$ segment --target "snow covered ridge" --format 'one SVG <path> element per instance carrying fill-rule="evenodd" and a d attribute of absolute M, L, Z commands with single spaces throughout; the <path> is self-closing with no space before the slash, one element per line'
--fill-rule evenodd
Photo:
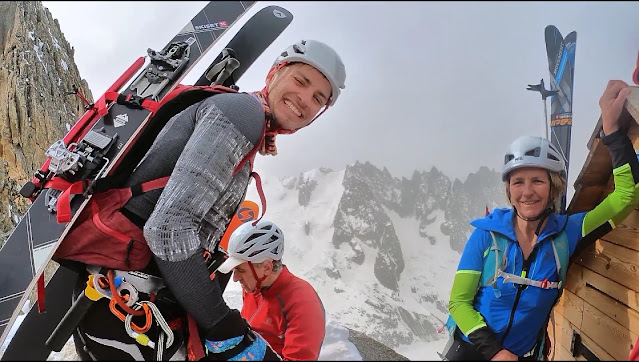
<path fill-rule="evenodd" d="M 356 162 L 342 170 L 315 169 L 290 178 L 263 177 L 263 185 L 268 205 L 264 218 L 276 222 L 282 229 L 286 238 L 284 262 L 293 273 L 308 280 L 318 292 L 329 315 L 343 325 L 366 334 L 410 358 L 423 359 L 439 359 L 437 354 L 447 339 L 436 331 L 445 321 L 450 289 L 461 251 L 471 230 L 469 222 L 484 215 L 486 206 L 491 208 L 504 205 L 505 199 L 500 174 L 485 167 L 469 175 L 465 181 L 451 180 L 434 167 L 429 171 L 415 171 L 410 179 L 393 177 L 386 169 L 381 169 L 369 163 Z M 259 201 L 255 187 L 249 187 L 247 199 Z"/>

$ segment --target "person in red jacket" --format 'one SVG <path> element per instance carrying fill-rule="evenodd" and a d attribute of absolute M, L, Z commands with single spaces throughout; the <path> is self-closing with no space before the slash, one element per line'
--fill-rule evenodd
<path fill-rule="evenodd" d="M 248 322 L 253 330 L 259 333 L 284 360 L 317 360 L 325 335 L 325 310 L 318 294 L 308 282 L 292 274 L 282 262 L 282 257 L 284 250 L 284 237 L 282 231 L 272 222 L 263 220 L 258 222 L 247 222 L 236 229 L 229 239 L 228 258 L 218 269 L 222 273 L 233 272 L 233 280 L 241 283 L 243 290 L 243 305 L 241 314 Z"/>

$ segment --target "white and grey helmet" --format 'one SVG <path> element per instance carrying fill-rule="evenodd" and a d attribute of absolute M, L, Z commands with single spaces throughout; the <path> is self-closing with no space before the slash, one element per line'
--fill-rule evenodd
<path fill-rule="evenodd" d="M 247 222 L 239 226 L 230 236 L 228 246 L 228 258 L 220 266 L 218 270 L 223 273 L 229 273 L 234 267 L 245 262 L 260 263 L 270 259 L 277 260 L 281 260 L 284 249 L 284 236 L 280 228 L 271 221 L 261 220 L 254 227 L 252 221 Z"/>
<path fill-rule="evenodd" d="M 324 43 L 314 40 L 302 40 L 290 46 L 281 53 L 274 62 L 274 67 L 284 62 L 301 62 L 313 66 L 318 70 L 329 80 L 332 90 L 332 94 L 326 105 L 334 105 L 340 94 L 340 90 L 345 88 L 345 82 L 346 74 L 345 67 L 341 59 L 334 49 Z"/>
<path fill-rule="evenodd" d="M 502 173 L 502 180 L 506 183 L 510 172 L 516 169 L 524 167 L 540 167 L 556 173 L 565 178 L 566 176 L 566 170 L 564 158 L 554 145 L 546 139 L 541 137 L 523 136 L 514 141 L 509 147 L 505 155 Z"/>

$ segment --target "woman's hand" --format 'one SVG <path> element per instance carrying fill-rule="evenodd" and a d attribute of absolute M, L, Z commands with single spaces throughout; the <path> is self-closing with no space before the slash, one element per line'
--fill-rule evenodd
<path fill-rule="evenodd" d="M 602 115 L 602 123 L 604 135 L 608 135 L 615 132 L 620 128 L 619 119 L 623 109 L 624 103 L 631 91 L 627 83 L 621 80 L 610 80 L 606 88 L 599 101 Z"/>

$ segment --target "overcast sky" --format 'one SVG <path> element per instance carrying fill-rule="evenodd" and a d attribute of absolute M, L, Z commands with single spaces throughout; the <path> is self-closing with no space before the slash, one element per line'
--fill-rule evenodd
<path fill-rule="evenodd" d="M 278 157 L 257 157 L 256 170 L 264 174 L 291 175 L 322 166 L 341 169 L 357 160 L 370 162 L 379 167 L 386 167 L 395 177 L 410 176 L 415 169 L 428 171 L 433 165 L 450 177 L 463 179 L 482 165 L 500 171 L 505 149 L 516 137 L 523 135 L 545 135 L 541 95 L 526 90 L 527 84 L 537 84 L 542 77 L 549 88 L 550 83 L 543 28 L 554 24 L 564 36 L 575 29 L 577 34 L 569 197 L 573 194 L 573 184 L 583 165 L 588 151 L 586 145 L 600 114 L 598 100 L 609 79 L 621 79 L 630 83 L 639 48 L 639 3 L 632 2 L 277 2 L 294 14 L 293 22 L 252 67 L 238 83 L 244 92 L 263 88 L 265 75 L 276 56 L 290 44 L 303 38 L 318 39 L 334 47 L 342 57 L 347 69 L 346 87 L 337 104 L 311 126 L 295 134 L 278 137 Z M 75 61 L 82 77 L 87 80 L 96 99 L 138 56 L 145 56 L 147 47 L 160 50 L 207 2 L 44 2 L 75 50 Z M 237 30 L 238 26 L 223 37 L 183 83 L 191 85 Z M 252 14 L 272 2 L 258 2 L 247 14 Z M 246 15 L 237 25 L 246 21 Z"/>

